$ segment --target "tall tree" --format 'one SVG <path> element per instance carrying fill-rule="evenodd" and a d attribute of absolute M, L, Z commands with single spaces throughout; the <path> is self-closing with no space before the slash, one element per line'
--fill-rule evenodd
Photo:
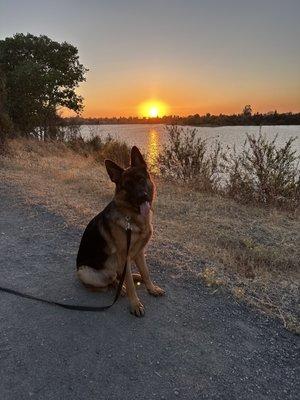
<path fill-rule="evenodd" d="M 242 113 L 244 117 L 251 117 L 252 113 L 252 109 L 251 105 L 245 105 L 243 109 L 243 112 Z"/>
<path fill-rule="evenodd" d="M 75 93 L 75 89 L 85 78 L 86 68 L 79 62 L 78 49 L 67 42 L 59 43 L 43 35 L 38 37 L 30 34 L 18 34 L 0 41 L 0 67 L 5 75 L 6 81 L 7 111 L 16 128 L 25 135 L 40 129 L 47 137 L 55 133 L 59 108 L 64 107 L 79 113 L 83 110 L 83 98 Z"/>

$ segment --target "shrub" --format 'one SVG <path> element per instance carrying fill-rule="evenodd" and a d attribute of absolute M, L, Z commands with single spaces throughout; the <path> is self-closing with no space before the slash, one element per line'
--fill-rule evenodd
<path fill-rule="evenodd" d="M 217 191 L 219 186 L 220 176 L 221 147 L 219 142 L 215 142 L 215 145 L 209 148 L 206 140 L 196 137 L 196 129 L 183 130 L 177 126 L 170 126 L 166 128 L 169 136 L 169 143 L 164 146 L 163 150 L 158 157 L 158 165 L 162 176 L 182 181 L 193 184 L 197 189 L 210 192 Z"/>
<path fill-rule="evenodd" d="M 176 126 L 167 127 L 169 138 L 169 143 L 165 145 L 158 158 L 158 165 L 162 176 L 186 183 L 192 184 L 195 189 L 208 192 L 217 192 L 244 203 L 252 203 L 294 210 L 299 206 L 300 196 L 299 157 L 293 149 L 294 138 L 288 139 L 283 147 L 278 147 L 277 136 L 272 140 L 267 140 L 263 134 L 255 135 L 247 135 L 242 150 L 238 152 L 233 147 L 233 152 L 224 153 L 219 142 L 215 142 L 214 146 L 208 147 L 207 141 L 196 136 L 196 129 L 189 129 L 185 130 Z"/>
<path fill-rule="evenodd" d="M 91 155 L 98 161 L 102 163 L 106 159 L 110 159 L 115 162 L 124 167 L 128 166 L 130 162 L 130 148 L 125 142 L 121 142 L 112 138 L 109 136 L 102 138 L 99 136 L 94 135 L 85 141 L 82 136 L 72 137 L 66 142 L 67 146 L 76 152 L 82 155 L 86 156 Z"/>
<path fill-rule="evenodd" d="M 278 147 L 277 142 L 277 135 L 273 140 L 269 141 L 261 133 L 258 137 L 248 134 L 241 153 L 237 153 L 235 149 L 233 153 L 228 156 L 223 155 L 225 163 L 225 171 L 227 175 L 227 180 L 225 190 L 229 196 L 239 201 L 250 203 L 257 203 L 267 205 L 272 205 L 285 208 L 294 209 L 299 205 L 299 159 L 292 147 L 295 138 L 290 138 L 282 148 Z"/>
<path fill-rule="evenodd" d="M 103 145 L 101 150 L 98 154 L 98 157 L 99 161 L 103 161 L 105 159 L 110 159 L 118 164 L 123 167 L 128 167 L 130 163 L 130 148 L 125 142 L 116 140 L 111 138 L 112 137 L 108 137 L 104 140 Z"/>

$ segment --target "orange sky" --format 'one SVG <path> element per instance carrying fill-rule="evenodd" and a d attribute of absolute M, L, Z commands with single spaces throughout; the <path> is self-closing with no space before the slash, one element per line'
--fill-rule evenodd
<path fill-rule="evenodd" d="M 155 90 L 147 87 L 147 82 L 141 84 L 133 88 L 125 85 L 119 82 L 119 89 L 112 86 L 105 87 L 99 84 L 99 90 L 94 79 L 93 84 L 85 83 L 78 91 L 84 98 L 85 107 L 82 116 L 87 117 L 141 116 L 140 109 L 141 103 L 150 100 L 164 102 L 168 107 L 168 114 L 173 115 L 205 114 L 208 112 L 212 114 L 225 113 L 223 114 L 240 113 L 245 104 L 251 104 L 254 111 L 263 112 L 267 112 L 275 109 L 279 112 L 300 112 L 300 89 L 296 86 L 291 88 L 287 91 L 285 86 L 273 88 L 266 84 L 258 85 L 253 84 L 248 87 L 231 89 L 231 84 L 201 85 L 201 82 L 198 83 L 198 90 L 190 87 L 188 80 L 186 82 L 186 87 L 176 84 L 156 86 Z"/>
<path fill-rule="evenodd" d="M 275 109 L 279 112 L 300 112 L 300 26 L 299 22 L 300 1 L 290 0 L 253 0 L 249 1 L 231 0 L 214 1 L 208 0 L 165 0 L 137 1 L 133 0 L 89 1 L 66 0 L 60 2 L 32 0 L 22 1 L 10 0 L 1 10 L 0 17 L 1 37 L 11 36 L 18 32 L 29 32 L 36 35 L 44 34 L 57 41 L 67 41 L 78 48 L 80 61 L 89 69 L 86 82 L 77 90 L 84 96 L 84 117 L 138 116 L 140 104 L 152 98 L 168 104 L 170 114 L 180 115 L 214 113 L 239 113 L 246 104 L 251 104 L 254 111 L 265 112 Z"/>

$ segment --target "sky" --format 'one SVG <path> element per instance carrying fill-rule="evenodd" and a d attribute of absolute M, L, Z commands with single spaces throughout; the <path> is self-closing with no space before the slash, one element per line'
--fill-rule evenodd
<path fill-rule="evenodd" d="M 153 0 L 79 0 L 21 0 L 0 0 L 0 39 L 19 33 L 44 34 L 57 41 L 66 41 L 78 47 L 81 62 L 89 69 L 86 82 L 80 85 L 77 92 L 84 97 L 84 117 L 139 116 L 140 104 L 154 99 L 166 104 L 168 113 L 173 115 L 234 113 L 240 112 L 245 104 L 251 104 L 254 111 L 267 112 L 275 109 L 279 112 L 300 112 L 300 0 Z"/>

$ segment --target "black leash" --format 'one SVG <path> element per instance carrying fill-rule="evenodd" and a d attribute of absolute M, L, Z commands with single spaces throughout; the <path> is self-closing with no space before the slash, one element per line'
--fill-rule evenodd
<path fill-rule="evenodd" d="M 104 311 L 108 309 L 114 305 L 118 299 L 120 295 L 125 278 L 127 267 L 127 258 L 129 251 L 131 239 L 131 229 L 127 227 L 126 231 L 127 247 L 127 254 L 121 278 L 119 282 L 118 286 L 114 300 L 110 305 L 98 307 L 83 306 L 66 304 L 52 301 L 43 299 L 19 292 L 15 290 L 7 288 L 0 287 L 0 291 L 1 291 L 21 297 L 57 306 L 67 309 L 71 310 L 88 311 L 95 312 Z"/>

